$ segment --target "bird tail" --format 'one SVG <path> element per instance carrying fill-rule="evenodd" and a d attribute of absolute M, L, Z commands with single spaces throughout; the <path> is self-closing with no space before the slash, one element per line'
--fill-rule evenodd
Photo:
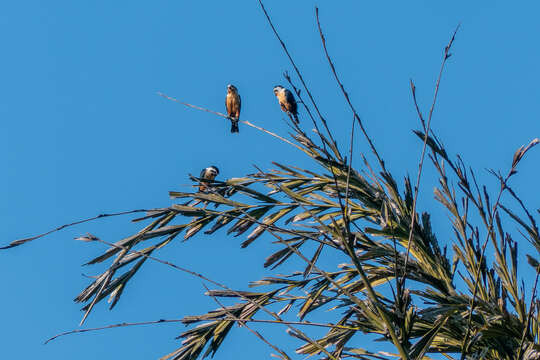
<path fill-rule="evenodd" d="M 299 121 L 298 114 L 293 114 L 295 122 L 298 124 L 299 124 Z"/>
<path fill-rule="evenodd" d="M 231 133 L 239 133 L 238 119 L 232 118 L 231 119 Z"/>

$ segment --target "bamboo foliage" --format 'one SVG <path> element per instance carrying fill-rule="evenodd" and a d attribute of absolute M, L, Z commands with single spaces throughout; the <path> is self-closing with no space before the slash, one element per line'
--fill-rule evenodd
<path fill-rule="evenodd" d="M 340 148 L 292 59 L 263 6 L 273 31 L 280 41 L 312 103 L 302 102 L 316 129 L 309 133 L 291 120 L 291 141 L 246 121 L 242 121 L 292 145 L 312 160 L 312 168 L 304 169 L 283 161 L 274 161 L 272 169 L 220 181 L 190 177 L 196 187 L 204 182 L 208 192 L 168 192 L 174 204 L 152 210 L 132 221 L 146 224 L 140 231 L 113 244 L 102 254 L 88 261 L 87 266 L 106 262 L 110 265 L 75 298 L 85 312 L 83 322 L 97 304 L 109 297 L 110 309 L 118 305 L 131 280 L 154 254 L 181 236 L 184 241 L 221 232 L 241 238 L 240 247 L 248 247 L 256 241 L 274 241 L 280 249 L 268 255 L 263 265 L 273 271 L 286 262 L 293 262 L 301 271 L 253 280 L 248 286 L 263 290 L 252 292 L 222 288 L 206 292 L 221 306 L 205 315 L 184 317 L 183 324 L 196 326 L 180 334 L 182 345 L 161 359 L 192 360 L 214 354 L 229 335 L 234 323 L 246 327 L 249 322 L 266 322 L 283 327 L 299 343 L 296 353 L 332 359 L 351 357 L 361 359 L 428 359 L 431 354 L 442 354 L 448 358 L 505 359 L 540 359 L 540 324 L 539 303 L 536 299 L 536 284 L 524 286 L 518 272 L 518 243 L 511 229 L 515 227 L 540 253 L 540 236 L 534 212 L 528 210 L 509 182 L 526 153 L 539 142 L 537 138 L 514 153 L 507 175 L 493 172 L 500 186 L 494 193 L 477 181 L 477 175 L 459 155 L 452 156 L 430 128 L 432 107 L 427 124 L 416 102 L 415 87 L 412 83 L 413 95 L 423 129 L 414 132 L 426 146 L 428 157 L 438 174 L 438 185 L 433 194 L 442 207 L 419 212 L 415 209 L 418 186 L 413 186 L 409 178 L 398 181 L 386 167 L 344 90 L 326 48 L 326 40 L 320 28 L 322 42 L 332 70 L 378 162 L 374 168 L 366 159 L 360 169 L 352 165 L 352 145 L 348 159 L 342 155 L 346 149 Z M 447 212 L 453 233 L 441 235 L 431 225 L 430 214 L 441 211 Z M 358 342 L 356 335 L 366 333 L 392 345 L 396 354 L 376 350 L 367 342 Z M 345 261 L 328 268 L 319 264 L 330 253 Z M 326 334 L 312 339 L 309 332 L 311 326 L 326 327 Z M 535 254 L 529 256 L 529 263 L 537 275 L 540 268 Z M 6 247 L 18 246 L 37 237 L 15 241 Z M 95 241 L 100 240 L 89 233 L 78 240 Z M 445 51 L 443 65 L 449 57 L 453 37 Z M 450 238 L 450 248 L 441 245 L 440 237 Z M 217 299 L 235 300 L 233 305 L 224 305 Z M 301 93 L 286 73 L 299 99 Z M 290 357 L 280 350 L 276 356 L 285 359 Z M 313 319 L 325 318 L 325 323 L 313 323 Z M 225 115 L 185 104 L 220 116 Z M 287 316 L 296 316 L 298 320 L 288 321 Z"/>

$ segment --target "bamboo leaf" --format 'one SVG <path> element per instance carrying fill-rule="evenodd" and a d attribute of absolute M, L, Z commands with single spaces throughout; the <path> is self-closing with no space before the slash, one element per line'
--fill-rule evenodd
<path fill-rule="evenodd" d="M 248 235 L 247 240 L 242 243 L 243 248 L 248 246 L 256 239 L 266 230 L 268 226 L 272 225 L 284 216 L 292 211 L 298 207 L 296 206 L 292 206 L 286 207 L 266 217 L 262 222 L 265 225 L 259 225 Z"/>

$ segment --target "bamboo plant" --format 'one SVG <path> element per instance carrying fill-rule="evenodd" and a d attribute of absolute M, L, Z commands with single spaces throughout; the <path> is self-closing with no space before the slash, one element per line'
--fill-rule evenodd
<path fill-rule="evenodd" d="M 305 109 L 304 127 L 314 125 L 313 133 L 290 120 L 290 138 L 273 133 L 246 120 L 242 122 L 291 145 L 291 151 L 301 151 L 312 160 L 310 169 L 303 169 L 285 161 L 276 160 L 270 170 L 257 169 L 253 173 L 220 181 L 190 177 L 195 186 L 205 182 L 207 191 L 168 192 L 174 204 L 150 210 L 132 221 L 144 224 L 139 232 L 109 245 L 104 253 L 89 261 L 88 265 L 108 262 L 109 268 L 93 280 L 75 299 L 85 312 L 82 323 L 95 307 L 108 298 L 110 310 L 118 304 L 130 281 L 147 261 L 157 261 L 199 277 L 214 288 L 206 292 L 218 306 L 206 314 L 183 317 L 182 323 L 195 326 L 180 334 L 181 345 L 161 359 L 192 360 L 215 354 L 235 323 L 248 330 L 271 347 L 274 355 L 282 359 L 291 359 L 290 355 L 248 325 L 259 322 L 282 327 L 298 342 L 297 353 L 331 359 L 355 358 L 362 359 L 425 359 L 442 355 L 449 359 L 540 359 L 540 303 L 536 298 L 536 287 L 540 270 L 535 254 L 528 255 L 528 262 L 536 275 L 535 283 L 523 285 L 518 270 L 518 244 L 511 230 L 518 226 L 522 235 L 540 252 L 540 236 L 534 213 L 527 209 L 510 183 L 523 157 L 539 140 L 535 139 L 515 152 L 505 173 L 492 172 L 500 184 L 494 193 L 477 181 L 477 175 L 460 156 L 447 149 L 431 129 L 431 120 L 444 67 L 450 56 L 455 33 L 445 48 L 432 106 L 425 117 L 417 103 L 415 86 L 411 81 L 411 90 L 421 126 L 416 132 L 422 150 L 417 177 L 400 179 L 393 175 L 377 151 L 340 80 L 328 52 L 317 12 L 316 17 L 324 53 L 338 85 L 351 109 L 351 142 L 348 149 L 339 146 L 293 59 L 261 2 L 261 7 L 302 85 L 297 87 L 289 75 L 285 76 Z M 266 258 L 267 277 L 252 280 L 247 289 L 234 289 L 156 257 L 160 249 L 179 239 L 214 235 L 219 231 L 242 239 L 241 248 L 258 241 L 273 241 L 281 247 Z M 416 208 L 424 159 L 438 171 L 438 185 L 433 194 L 442 207 L 421 211 Z M 371 165 L 365 158 L 360 169 L 352 165 L 353 141 L 368 141 L 377 163 Z M 442 211 L 448 213 L 452 234 L 436 234 L 430 223 L 430 213 Z M 377 351 L 366 341 L 358 342 L 355 334 L 371 334 L 373 339 L 389 343 L 394 352 Z M 286 262 L 294 263 L 299 271 L 281 275 L 274 271 Z M 332 252 L 346 262 L 329 266 L 320 260 Z M 313 327 L 326 329 L 326 335 L 315 337 L 310 333 Z M 78 240 L 106 242 L 88 233 Z M 11 242 L 6 248 L 17 246 L 41 236 Z M 451 248 L 441 246 L 440 237 L 450 238 Z M 314 313 L 323 322 L 309 321 Z M 223 114 L 199 108 L 225 118 Z"/>

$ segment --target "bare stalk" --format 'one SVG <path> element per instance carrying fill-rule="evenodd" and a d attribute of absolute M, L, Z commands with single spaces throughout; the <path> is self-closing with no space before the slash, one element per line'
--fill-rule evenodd
<path fill-rule="evenodd" d="M 225 114 L 205 108 L 184 102 L 176 99 L 160 92 L 156 93 L 164 98 L 181 104 L 198 110 L 207 112 L 224 118 L 229 120 L 229 117 Z M 275 133 L 265 129 L 250 122 L 246 120 L 240 120 L 240 122 L 266 133 L 279 139 L 297 148 L 298 149 L 304 151 L 301 147 L 286 139 L 280 136 Z"/>
<path fill-rule="evenodd" d="M 338 76 L 334 65 L 329 55 L 326 45 L 326 40 L 322 31 L 319 18 L 318 7 L 315 8 L 318 28 L 319 30 L 320 36 L 325 54 L 335 78 L 343 94 L 353 113 L 355 118 L 359 124 L 359 125 L 364 136 L 368 142 L 370 147 L 372 151 L 376 157 L 380 165 L 383 172 L 386 172 L 386 170 L 384 162 L 378 153 L 374 145 L 372 140 L 367 133 L 362 121 L 351 102 L 348 94 L 340 80 Z"/>
<path fill-rule="evenodd" d="M 107 217 L 117 216 L 135 213 L 152 211 L 161 209 L 146 210 L 148 209 L 139 209 L 135 210 L 106 214 L 102 214 L 89 218 L 62 225 L 54 229 L 44 233 L 34 236 L 28 238 L 20 239 L 13 241 L 9 244 L 3 247 L 0 247 L 0 250 L 7 249 L 21 245 L 27 242 L 35 240 L 61 230 L 65 228 L 77 225 L 83 223 Z"/>
<path fill-rule="evenodd" d="M 407 268 L 415 223 L 416 223 L 416 209 L 423 166 L 429 133 L 431 128 L 431 122 L 433 113 L 437 100 L 440 83 L 446 62 L 451 55 L 450 51 L 455 38 L 456 34 L 459 29 L 460 25 L 458 25 L 455 30 L 448 44 L 445 48 L 444 55 L 441 65 L 438 77 L 436 82 L 434 95 L 428 118 L 427 125 L 426 125 L 416 100 L 415 86 L 411 80 L 411 87 L 413 95 L 413 99 L 420 119 L 424 129 L 424 140 L 419 164 L 419 168 L 414 191 L 413 207 L 411 213 L 411 222 L 408 239 L 406 256 L 404 265 L 404 269 L 401 288 L 403 287 L 406 280 Z"/>
<path fill-rule="evenodd" d="M 325 119 L 321 113 L 303 77 L 291 56 L 285 44 L 282 40 L 273 24 L 271 19 L 264 6 L 261 0 L 258 1 L 266 17 L 268 22 L 286 54 L 302 84 L 310 99 L 321 121 L 326 130 L 328 135 L 334 144 L 335 145 L 336 143 L 328 127 L 327 123 Z"/>
<path fill-rule="evenodd" d="M 109 325 L 100 327 L 80 329 L 76 329 L 57 334 L 45 341 L 44 345 L 60 337 L 72 334 L 96 331 L 122 327 L 139 326 L 170 323 L 178 323 L 182 322 L 182 319 L 158 319 L 160 320 L 126 323 L 126 322 Z M 358 330 L 358 328 L 350 327 L 345 326 L 311 322 L 307 321 L 282 321 L 258 319 L 242 319 L 232 316 L 224 319 L 239 322 L 266 323 L 289 325 L 312 326 L 316 327 L 331 328 Z"/>

